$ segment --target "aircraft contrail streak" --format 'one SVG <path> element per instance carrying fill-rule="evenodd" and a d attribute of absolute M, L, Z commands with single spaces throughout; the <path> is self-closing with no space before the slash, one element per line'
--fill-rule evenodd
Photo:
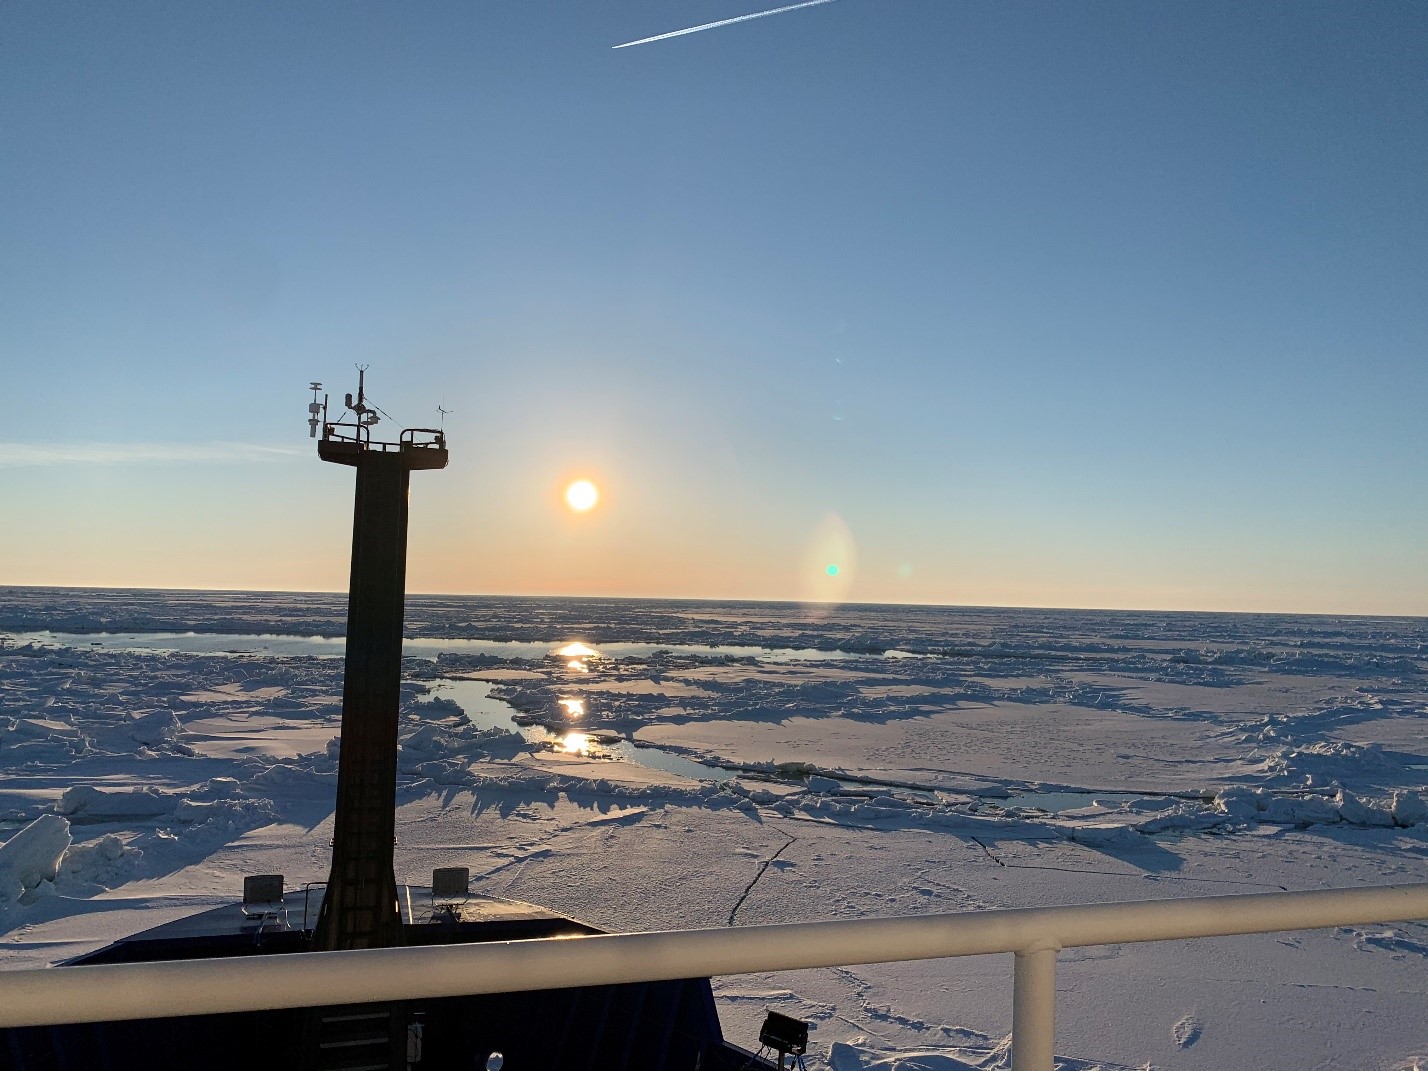
<path fill-rule="evenodd" d="M 803 1 L 767 10 L 699 25 L 612 46 L 615 50 L 664 40 L 793 10 L 833 2 L 835 0 L 801 0 Z"/>

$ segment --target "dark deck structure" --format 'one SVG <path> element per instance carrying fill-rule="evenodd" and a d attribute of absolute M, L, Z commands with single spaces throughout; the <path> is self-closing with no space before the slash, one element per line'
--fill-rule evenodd
<path fill-rule="evenodd" d="M 311 1051 L 312 1008 L 0 1030 L 0 1067 L 10 1071 L 201 1071 L 410 1069 L 414 1071 L 470 1071 L 483 1068 L 490 1053 L 502 1053 L 505 1071 L 734 1071 L 771 1066 L 723 1040 L 708 979 L 687 980 L 446 998 L 400 1004 L 359 1005 L 324 1009 L 331 1021 L 326 1050 Z M 303 954 L 311 950 L 323 889 L 316 887 L 286 895 L 287 920 L 248 918 L 236 902 L 137 934 L 74 961 L 76 965 L 183 959 Z M 398 889 L 403 943 L 410 946 L 578 936 L 601 932 L 587 924 L 520 902 L 474 898 L 461 905 L 434 905 L 428 889 Z"/>

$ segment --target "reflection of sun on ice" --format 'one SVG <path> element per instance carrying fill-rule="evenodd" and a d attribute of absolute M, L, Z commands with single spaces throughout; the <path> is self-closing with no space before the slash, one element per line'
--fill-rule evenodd
<path fill-rule="evenodd" d="M 583 479 L 570 483 L 565 492 L 565 499 L 570 508 L 578 512 L 587 512 L 597 504 L 599 497 L 598 489 L 591 481 Z"/>
<path fill-rule="evenodd" d="M 582 699 L 562 699 L 558 701 L 560 706 L 564 708 L 567 717 L 577 719 L 583 716 L 585 712 L 585 701 Z"/>
<path fill-rule="evenodd" d="M 573 754 L 587 754 L 591 743 L 590 734 L 577 732 L 568 732 L 560 739 L 560 749 L 566 753 Z"/>
<path fill-rule="evenodd" d="M 580 642 L 574 642 L 556 651 L 557 655 L 568 659 L 567 668 L 573 672 L 586 673 L 590 671 L 584 659 L 599 656 L 598 651 Z"/>

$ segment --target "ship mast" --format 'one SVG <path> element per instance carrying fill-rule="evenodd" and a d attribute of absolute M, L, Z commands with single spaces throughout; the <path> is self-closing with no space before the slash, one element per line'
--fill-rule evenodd
<path fill-rule="evenodd" d="M 396 443 L 373 440 L 372 429 L 384 414 L 365 396 L 365 368 L 360 368 L 357 396 L 346 395 L 346 413 L 329 423 L 324 398 L 318 454 L 322 460 L 356 468 L 355 495 L 338 783 L 331 873 L 313 939 L 316 951 L 400 946 L 402 934 L 393 863 L 398 724 L 404 609 L 409 480 L 412 470 L 445 468 L 449 459 L 443 430 L 418 428 L 402 430 Z M 317 419 L 317 383 L 309 413 Z"/>

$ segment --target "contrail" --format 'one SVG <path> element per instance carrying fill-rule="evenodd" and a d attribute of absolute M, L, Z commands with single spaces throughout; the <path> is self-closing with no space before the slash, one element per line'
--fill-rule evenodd
<path fill-rule="evenodd" d="M 113 464 L 163 462 L 254 462 L 279 459 L 301 453 L 295 449 L 251 443 L 224 442 L 170 443 L 25 443 L 0 441 L 0 469 L 16 467 L 45 466 L 64 464 Z"/>
<path fill-rule="evenodd" d="M 615 50 L 664 40 L 767 16 L 826 3 L 834 2 L 834 0 L 801 0 L 803 1 L 767 10 L 703 24 L 612 46 Z"/>

